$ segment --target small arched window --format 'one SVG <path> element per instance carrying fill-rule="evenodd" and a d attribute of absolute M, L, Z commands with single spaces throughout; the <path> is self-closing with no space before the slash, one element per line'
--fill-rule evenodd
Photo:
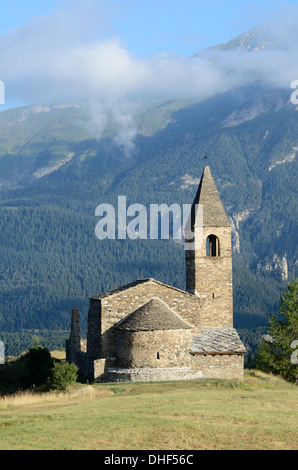
<path fill-rule="evenodd" d="M 220 251 L 219 240 L 217 236 L 213 235 L 209 235 L 207 238 L 206 243 L 206 256 L 212 257 L 216 257 L 220 256 Z"/>

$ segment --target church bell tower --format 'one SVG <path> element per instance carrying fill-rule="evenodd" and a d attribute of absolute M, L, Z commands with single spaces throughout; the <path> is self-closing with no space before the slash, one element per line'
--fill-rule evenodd
<path fill-rule="evenodd" d="M 209 167 L 205 166 L 192 207 L 185 238 L 186 274 L 186 290 L 197 295 L 204 301 L 201 316 L 202 327 L 217 327 L 224 328 L 233 327 L 233 298 L 232 275 L 231 228 L 229 221 L 221 201 Z"/>

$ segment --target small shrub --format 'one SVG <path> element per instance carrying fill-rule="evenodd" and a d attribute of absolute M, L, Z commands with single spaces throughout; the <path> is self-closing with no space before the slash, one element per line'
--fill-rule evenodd
<path fill-rule="evenodd" d="M 40 386 L 46 383 L 48 377 L 51 369 L 53 366 L 53 360 L 48 350 L 42 347 L 35 345 L 24 354 L 15 360 L 6 363 L 3 368 L 0 386 L 0 391 L 3 393 L 14 393 L 19 390 L 26 390 Z"/>
<path fill-rule="evenodd" d="M 53 367 L 48 378 L 48 385 L 50 389 L 62 391 L 66 390 L 68 386 L 76 382 L 78 375 L 78 368 L 75 364 L 71 364 L 67 362 L 55 362 Z"/>
<path fill-rule="evenodd" d="M 25 369 L 27 369 L 29 375 L 28 378 L 28 382 L 24 384 L 28 387 L 33 385 L 38 386 L 43 385 L 46 381 L 50 371 L 53 366 L 53 360 L 50 353 L 47 349 L 40 346 L 36 344 L 31 348 L 29 350 L 25 355 L 20 358 L 20 362 Z"/>

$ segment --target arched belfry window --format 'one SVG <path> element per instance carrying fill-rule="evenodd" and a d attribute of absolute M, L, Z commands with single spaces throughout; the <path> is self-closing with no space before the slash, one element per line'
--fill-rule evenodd
<path fill-rule="evenodd" d="M 206 243 L 206 256 L 215 257 L 221 256 L 220 255 L 220 249 L 219 240 L 217 236 L 213 235 L 209 235 L 207 238 Z"/>

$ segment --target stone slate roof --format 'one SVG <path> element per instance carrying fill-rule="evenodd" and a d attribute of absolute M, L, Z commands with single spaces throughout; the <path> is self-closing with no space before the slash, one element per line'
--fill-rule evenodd
<path fill-rule="evenodd" d="M 202 328 L 202 334 L 193 335 L 193 339 L 192 346 L 190 352 L 193 354 L 215 354 L 213 353 L 223 354 L 244 353 L 246 352 L 245 348 L 238 335 L 237 331 L 233 328 Z"/>
<path fill-rule="evenodd" d="M 214 181 L 209 167 L 205 166 L 201 179 L 191 210 L 191 228 L 193 228 L 195 224 L 196 215 L 195 206 L 197 204 L 203 204 L 203 226 L 218 227 L 230 227 L 230 224 L 224 208 L 220 198 Z"/>
<path fill-rule="evenodd" d="M 101 295 L 93 296 L 91 299 L 101 300 L 109 296 L 117 294 L 123 291 L 137 286 L 144 283 L 153 282 L 159 285 L 161 285 L 190 296 L 196 297 L 198 300 L 198 297 L 192 293 L 188 292 L 172 286 L 168 285 L 156 280 L 153 278 L 145 278 L 143 279 L 138 279 L 135 281 L 131 283 L 121 286 L 117 288 L 100 294 Z"/>
<path fill-rule="evenodd" d="M 156 296 L 149 301 L 121 320 L 115 327 L 122 330 L 139 331 L 167 330 L 188 329 L 193 328 L 176 313 L 163 301 Z"/>

